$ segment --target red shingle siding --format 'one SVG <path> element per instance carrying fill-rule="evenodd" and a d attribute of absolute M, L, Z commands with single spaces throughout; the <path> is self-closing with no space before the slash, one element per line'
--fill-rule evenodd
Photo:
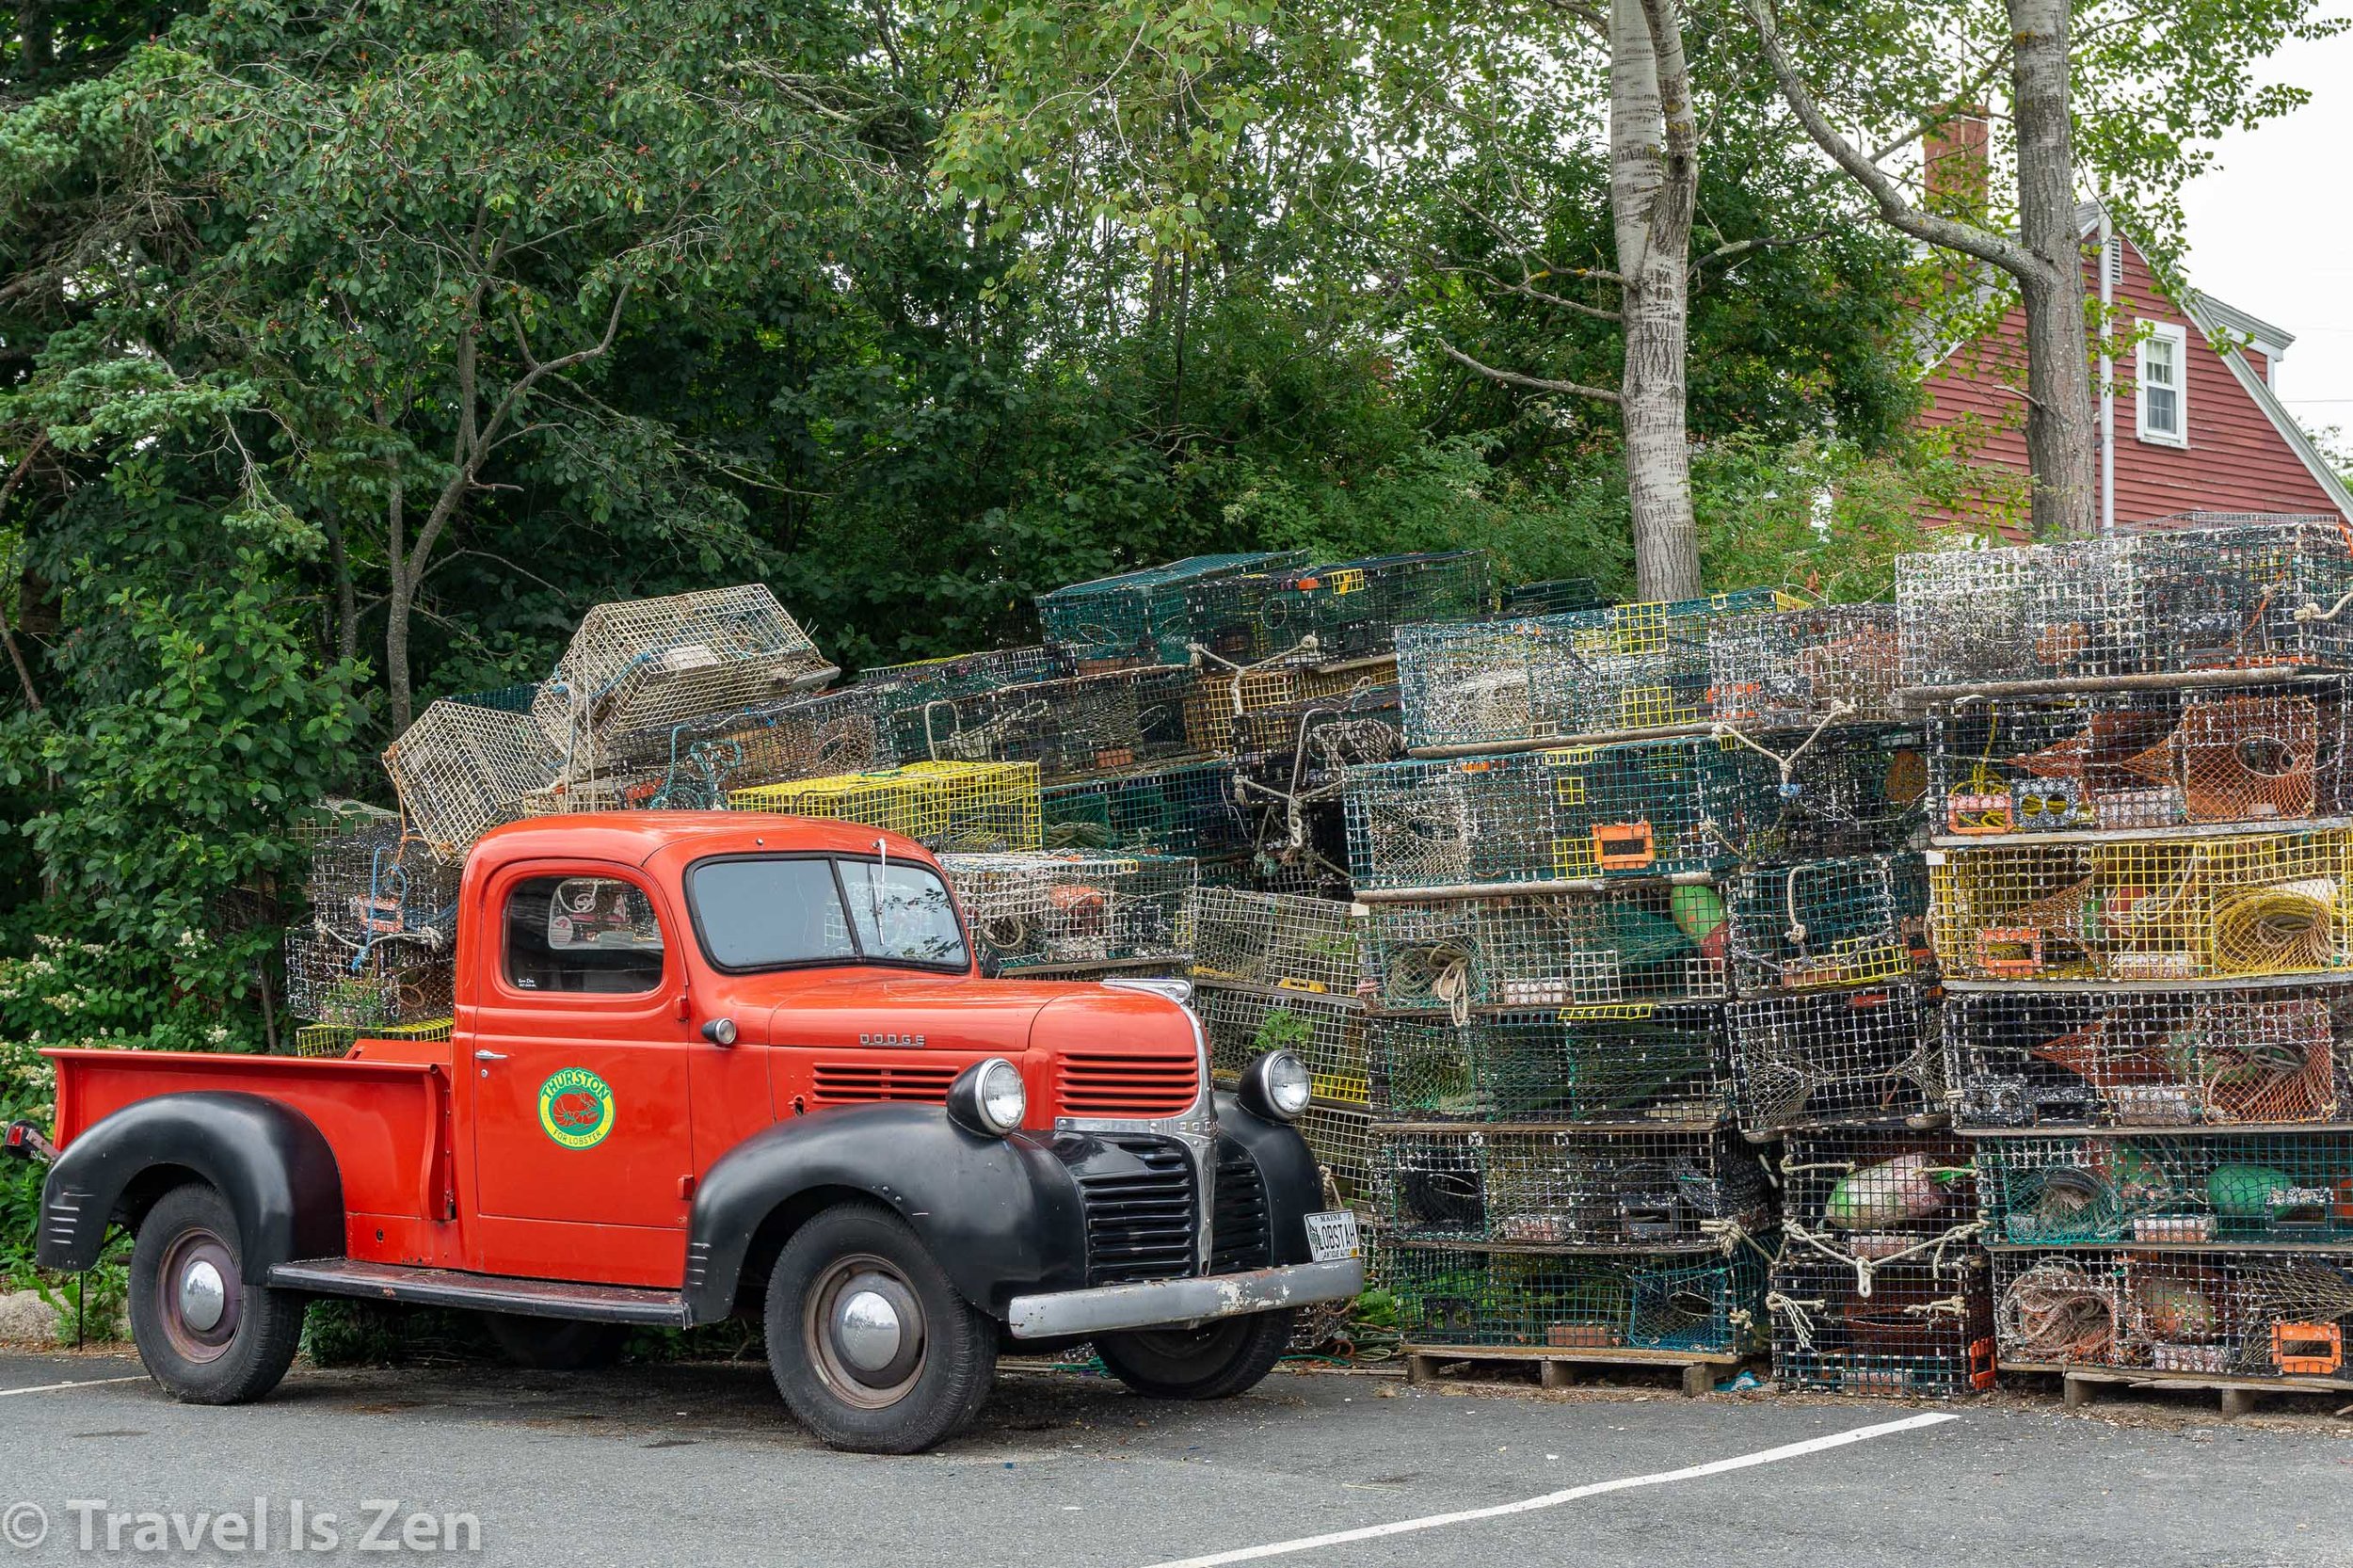
<path fill-rule="evenodd" d="M 2137 249 L 2125 241 L 2121 277 L 2115 290 L 2120 337 L 2138 319 L 2182 324 L 2188 333 L 2187 417 L 2189 442 L 2186 448 L 2144 441 L 2137 437 L 2134 355 L 2128 347 L 2118 357 L 2116 381 L 2116 517 L 2120 527 L 2188 511 L 2336 513 L 2337 508 L 2293 448 L 2183 312 L 2165 298 Z M 2014 308 L 1988 338 L 1964 346 L 1937 367 L 1925 383 L 1930 401 L 1922 422 L 1934 428 L 1975 420 L 1984 434 L 1970 444 L 1973 461 L 2023 477 L 2027 469 L 2023 426 L 2023 312 Z M 1988 513 L 1974 506 L 1961 515 L 1933 514 L 1930 522 L 1984 525 Z M 2269 374 L 2262 356 L 2249 354 L 2249 362 L 2261 376 Z M 2097 266 L 2087 261 L 2087 283 L 2097 293 Z"/>

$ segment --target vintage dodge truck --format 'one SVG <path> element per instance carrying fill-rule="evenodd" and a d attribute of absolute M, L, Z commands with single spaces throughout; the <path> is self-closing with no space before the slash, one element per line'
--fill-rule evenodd
<path fill-rule="evenodd" d="M 1000 1347 L 1092 1344 L 1117 1377 L 1150 1396 L 1208 1399 L 1247 1390 L 1283 1353 L 1297 1306 L 1353 1296 L 1364 1277 L 1353 1216 L 1326 1205 L 1320 1170 L 1291 1122 L 1309 1103 L 1308 1072 L 1287 1051 L 1257 1056 L 1230 1093 L 1212 1090 L 1203 1033 L 1175 982 L 1028 983 L 984 978 L 937 863 L 914 841 L 853 824 L 717 811 L 586 815 L 513 824 L 483 838 L 462 872 L 451 1039 L 363 1039 L 338 1060 L 59 1048 L 54 1134 L 13 1126 L 8 1144 L 50 1157 L 36 1255 L 51 1269 L 88 1270 L 114 1224 L 132 1229 L 131 1314 L 138 1352 L 160 1385 L 191 1402 L 249 1401 L 270 1391 L 291 1365 L 309 1297 L 337 1295 L 477 1309 L 527 1365 L 585 1367 L 614 1358 L 630 1325 L 691 1326 L 743 1314 L 761 1320 L 776 1383 L 792 1414 L 829 1445 L 869 1451 L 920 1451 L 957 1431 L 984 1401 Z"/>

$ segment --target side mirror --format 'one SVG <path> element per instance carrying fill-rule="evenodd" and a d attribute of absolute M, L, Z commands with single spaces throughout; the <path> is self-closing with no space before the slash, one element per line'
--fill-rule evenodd
<path fill-rule="evenodd" d="M 731 1018 L 724 1016 L 709 1019 L 701 1028 L 702 1037 L 712 1044 L 722 1047 L 731 1047 L 738 1038 L 737 1026 Z"/>

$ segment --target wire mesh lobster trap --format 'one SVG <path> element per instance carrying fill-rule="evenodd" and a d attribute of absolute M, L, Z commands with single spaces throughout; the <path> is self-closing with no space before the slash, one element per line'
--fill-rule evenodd
<path fill-rule="evenodd" d="M 558 787 L 563 763 L 554 744 L 530 715 L 441 699 L 431 703 L 384 753 L 383 760 L 410 827 L 438 856 L 456 860 L 489 828 L 532 813 L 531 803 L 548 801 Z"/>
<path fill-rule="evenodd" d="M 1173 853 L 1207 859 L 1250 852 L 1257 842 L 1250 824 L 1234 797 L 1231 768 L 1222 761 L 1209 760 L 1152 766 L 1045 787 L 1042 796 L 1046 847 Z"/>
<path fill-rule="evenodd" d="M 1884 603 L 1824 605 L 1717 618 L 1707 629 L 1709 710 L 1715 722 L 1769 729 L 1808 729 L 1824 723 L 1854 724 L 1902 721 L 1894 695 L 1901 683 L 1896 606 Z"/>
<path fill-rule="evenodd" d="M 454 967 L 448 954 L 420 943 L 357 944 L 316 926 L 289 929 L 284 945 L 287 1005 L 296 1017 L 323 1024 L 360 1026 L 364 1029 L 447 1017 L 454 1012 Z"/>
<path fill-rule="evenodd" d="M 1946 976 L 1975 980 L 2185 981 L 2323 972 L 2345 966 L 2353 891 L 2347 885 L 2353 829 L 2250 836 L 1970 848 L 1929 852 L 1931 943 Z"/>
<path fill-rule="evenodd" d="M 1077 671 L 1066 656 L 1051 647 L 1036 645 L 1008 649 L 988 650 L 867 667 L 854 683 L 873 693 L 879 712 L 887 718 L 902 712 L 919 710 L 928 703 L 1073 676 Z"/>
<path fill-rule="evenodd" d="M 1862 1281 L 1851 1268 L 1801 1248 L 1785 1247 L 1771 1271 L 1767 1304 L 1771 1321 L 1773 1376 L 1783 1387 L 1868 1396 L 1949 1398 L 1982 1391 L 1995 1385 L 1997 1356 L 1991 1270 L 1985 1255 L 1974 1253 L 1937 1261 L 1892 1265 Z"/>
<path fill-rule="evenodd" d="M 2125 1251 L 2068 1254 L 2013 1254 L 1995 1256 L 1996 1334 L 2003 1363 L 2041 1368 L 2089 1367 L 2253 1378 L 2272 1377 L 2341 1381 L 2353 1387 L 2353 1365 L 2345 1357 L 2346 1340 L 2353 1337 L 2353 1259 L 2328 1254 L 2212 1254 L 2194 1256 Z"/>
<path fill-rule="evenodd" d="M 1931 818 L 1939 833 L 1960 835 L 2165 828 L 2229 823 L 2279 824 L 2353 812 L 2353 708 L 2343 678 L 2323 677 L 2251 687 L 2091 693 L 2043 698 L 2014 697 L 1960 706 L 1931 716 Z"/>
<path fill-rule="evenodd" d="M 1643 1006 L 1665 1002 L 1721 1000 L 1729 994 L 1721 903 L 1712 887 L 1644 884 L 1595 892 L 1422 902 L 1382 901 L 1369 905 L 1367 936 L 1374 994 L 1385 1011 L 1449 1013 L 1460 1021 L 1481 1009 Z"/>
<path fill-rule="evenodd" d="M 651 786 L 643 792 L 642 806 L 651 809 L 721 809 L 733 791 L 808 778 L 882 770 L 893 765 L 895 758 L 878 720 L 873 691 L 856 686 L 765 707 L 729 712 L 682 723 L 659 738 L 663 751 L 647 761 Z"/>
<path fill-rule="evenodd" d="M 431 1042 L 448 1041 L 453 1035 L 454 1019 L 446 1017 L 416 1023 L 364 1026 L 346 1024 L 304 1024 L 294 1030 L 290 1043 L 290 1055 L 311 1058 L 343 1058 L 362 1039 Z"/>
<path fill-rule="evenodd" d="M 1979 1137 L 1977 1146 L 1980 1204 L 1987 1243 L 2043 1247 L 2103 1243 L 2163 1247 L 2353 1244 L 2353 1130 L 2292 1132 L 2113 1133 L 2054 1137 L 2013 1135 Z"/>
<path fill-rule="evenodd" d="M 1724 885 L 1728 950 L 1736 984 L 1743 995 L 1849 986 L 1897 980 L 1922 972 L 1932 965 L 1926 939 L 1928 884 L 1926 866 L 1916 855 L 1898 855 L 1742 867 Z"/>
<path fill-rule="evenodd" d="M 1191 640 L 1217 664 L 1253 666 L 1275 662 L 1326 664 L 1390 656 L 1397 627 L 1407 623 L 1467 619 L 1487 614 L 1493 605 L 1492 563 L 1485 551 L 1392 555 L 1277 571 L 1236 574 L 1193 584 L 1184 592 Z"/>
<path fill-rule="evenodd" d="M 1385 1249 L 1375 1264 L 1382 1287 L 1396 1302 L 1399 1332 L 1409 1346 L 1649 1350 L 1716 1354 L 1743 1354 L 1760 1344 L 1767 1271 L 1753 1249 L 1742 1247 L 1716 1258 L 1682 1254 L 1600 1257 L 1434 1246 L 1398 1246 Z"/>
<path fill-rule="evenodd" d="M 1498 614 L 1507 619 L 1603 609 L 1609 604 L 1595 581 L 1589 577 L 1571 577 L 1537 581 L 1503 589 Z"/>
<path fill-rule="evenodd" d="M 1185 930 L 1185 907 L 1196 886 L 1196 865 L 1188 857 L 1035 850 L 1024 853 L 942 856 L 941 859 L 980 953 L 1003 972 L 1183 965 L 1189 956 Z"/>
<path fill-rule="evenodd" d="M 1979 1225 L 1977 1172 L 1969 1142 L 1949 1133 L 1831 1128 L 1793 1131 L 1782 1145 L 1780 1167 L 1785 1258 L 1807 1257 L 1834 1263 L 1860 1276 L 1865 1289 L 1874 1269 L 1894 1264 L 1942 1264 L 1973 1253 Z"/>
<path fill-rule="evenodd" d="M 1369 1202 L 1371 1176 L 1371 1119 L 1364 1107 L 1316 1099 L 1295 1125 L 1343 1204 L 1359 1208 Z"/>
<path fill-rule="evenodd" d="M 1776 785 L 1778 812 L 1749 837 L 1749 857 L 1790 862 L 1894 852 L 1914 846 L 1927 824 L 1929 762 L 1926 732 L 1918 727 L 1843 726 L 1787 740 L 1734 732 L 1729 743 L 1752 752 Z"/>
<path fill-rule="evenodd" d="M 1346 694 L 1235 716 L 1220 749 L 1231 755 L 1237 773 L 1251 780 L 1252 793 L 1268 800 L 1304 802 L 1329 797 L 1335 800 L 1348 769 L 1393 761 L 1404 755 L 1402 718 L 1396 686 L 1364 683 Z"/>
<path fill-rule="evenodd" d="M 1417 750 L 1448 751 L 1703 725 L 1711 719 L 1708 642 L 1710 624 L 1741 612 L 1792 607 L 1800 601 L 1769 590 L 1753 590 L 1691 600 L 1633 604 L 1558 615 L 1401 628 L 1396 641 L 1408 744 Z"/>
<path fill-rule="evenodd" d="M 346 831 L 314 840 L 305 891 L 313 926 L 352 949 L 410 944 L 431 953 L 444 952 L 455 933 L 460 867 L 433 855 L 423 840 L 407 834 L 399 821 L 387 813 L 377 818 L 360 818 Z"/>
<path fill-rule="evenodd" d="M 1742 1129 L 1758 1137 L 1811 1125 L 1910 1123 L 1945 1111 L 1946 1086 L 1936 1025 L 1937 1002 L 1932 993 L 1918 984 L 1897 984 L 1857 989 L 1778 996 L 1735 1001 L 1726 1009 L 1737 1116 Z"/>
<path fill-rule="evenodd" d="M 2334 985 L 2176 994 L 2117 992 L 1977 992 L 1952 995 L 1944 1003 L 1943 1031 L 1960 1125 L 1973 1128 L 2094 1127 L 2319 1123 L 2338 1120 L 2353 1100 L 2353 992 Z"/>
<path fill-rule="evenodd" d="M 1213 1072 L 1230 1077 L 1239 1075 L 1257 1055 L 1283 1048 L 1294 1053 L 1309 1067 L 1315 1097 L 1330 1104 L 1361 1109 L 1368 1104 L 1369 1092 L 1364 1007 L 1353 997 L 1204 983 L 1196 985 L 1193 1005 L 1208 1037 Z"/>
<path fill-rule="evenodd" d="M 839 674 L 764 584 L 756 584 L 594 606 L 586 613 L 561 660 L 535 696 L 531 713 L 550 740 L 570 759 L 619 758 L 646 748 L 645 732 L 662 735 L 683 721 L 718 712 L 771 703 L 789 691 L 812 689 Z"/>
<path fill-rule="evenodd" d="M 904 835 L 934 850 L 984 853 L 1033 850 L 1041 847 L 1040 791 L 1036 767 L 1032 763 L 920 762 L 886 771 L 800 780 L 731 792 L 728 802 L 731 809 L 785 813 L 855 822 Z"/>
<path fill-rule="evenodd" d="M 1897 596 L 1903 680 L 1911 687 L 1962 687 L 2010 682 L 2097 682 L 2130 677 L 2297 666 L 2342 667 L 2353 661 L 2353 624 L 2343 619 L 2345 595 L 2353 591 L 2353 542 L 2335 525 L 2304 523 L 2139 534 L 2105 539 L 1981 551 L 1957 550 L 1902 556 L 1897 563 Z"/>
<path fill-rule="evenodd" d="M 1368 1031 L 1373 1110 L 1393 1122 L 1578 1122 L 1717 1125 L 1730 1107 L 1721 1008 L 1708 1004 L 1624 1010 L 1640 1016 L 1591 1016 L 1574 1009 L 1508 1013 L 1459 1025 L 1445 1019 L 1377 1016 Z"/>
<path fill-rule="evenodd" d="M 1386 1235 L 1399 1241 L 1449 1240 L 1573 1249 L 1643 1250 L 1724 1249 L 1771 1224 L 1773 1200 L 1763 1165 L 1736 1134 L 1666 1128 L 1640 1130 L 1530 1129 L 1492 1127 L 1460 1129 L 1375 1124 L 1375 1213 Z"/>
<path fill-rule="evenodd" d="M 1228 887 L 1202 886 L 1193 889 L 1186 920 L 1193 977 L 1202 981 L 1354 997 L 1363 970 L 1363 924 L 1347 903 L 1293 895 L 1263 893 Z"/>
<path fill-rule="evenodd" d="M 1137 663 L 1181 665 L 1192 663 L 1193 628 L 1186 612 L 1186 590 L 1193 584 L 1246 573 L 1280 573 L 1307 565 L 1305 552 L 1261 552 L 1202 555 L 1065 585 L 1036 597 L 1034 601 L 1048 643 L 1082 669 Z"/>
<path fill-rule="evenodd" d="M 1025 684 L 958 697 L 943 697 L 899 711 L 889 722 L 889 742 L 897 755 L 936 760 L 1027 761 L 1037 765 L 1045 781 L 1055 782 L 1189 757 L 1195 749 L 1186 732 L 1183 708 L 1194 682 L 1190 669 L 1149 666 Z"/>
<path fill-rule="evenodd" d="M 1438 888 L 1705 872 L 1741 860 L 1753 835 L 1778 816 L 1777 793 L 1758 757 L 1716 739 L 1679 738 L 1458 760 L 1408 760 L 1350 771 L 1345 791 L 1352 870 L 1358 889 Z"/>

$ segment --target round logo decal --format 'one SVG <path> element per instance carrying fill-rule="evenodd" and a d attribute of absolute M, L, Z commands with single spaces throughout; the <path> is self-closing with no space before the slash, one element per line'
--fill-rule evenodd
<path fill-rule="evenodd" d="M 614 1093 L 602 1079 L 586 1069 L 574 1067 L 559 1070 L 545 1080 L 538 1092 L 539 1117 L 544 1130 L 555 1142 L 569 1149 L 586 1149 L 599 1144 L 611 1132 L 616 1115 Z"/>

